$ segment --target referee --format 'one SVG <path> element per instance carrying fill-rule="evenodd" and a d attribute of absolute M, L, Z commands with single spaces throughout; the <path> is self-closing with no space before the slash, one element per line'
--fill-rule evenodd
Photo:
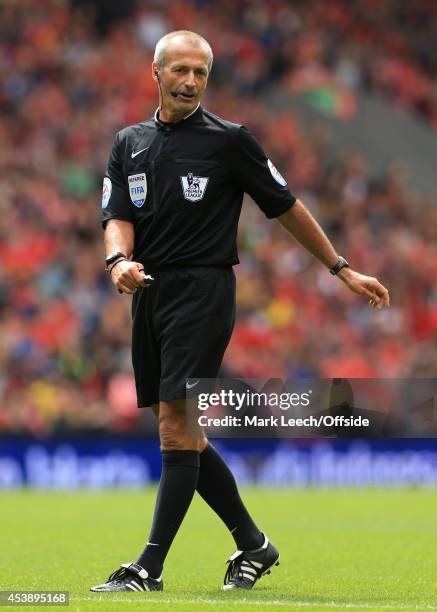
<path fill-rule="evenodd" d="M 132 350 L 138 405 L 152 407 L 158 419 L 162 461 L 162 472 L 149 540 L 135 562 L 123 564 L 102 584 L 92 587 L 92 591 L 150 591 L 163 589 L 162 570 L 167 553 L 189 507 L 196 490 L 223 521 L 233 537 L 238 550 L 229 558 L 224 583 L 224 589 L 250 589 L 279 559 L 278 551 L 251 518 L 240 497 L 232 474 L 218 453 L 205 437 L 193 438 L 187 435 L 185 426 L 186 392 L 201 378 L 215 378 L 232 333 L 235 316 L 235 278 L 232 266 L 238 263 L 236 244 L 237 229 L 244 192 L 248 193 L 268 218 L 276 218 L 288 232 L 316 257 L 352 291 L 368 299 L 373 307 L 389 306 L 389 293 L 377 280 L 352 270 L 345 259 L 338 255 L 321 228 L 302 203 L 290 193 L 286 182 L 247 129 L 216 116 L 200 106 L 213 61 L 211 47 L 200 35 L 187 31 L 176 31 L 166 35 L 156 45 L 152 70 L 159 91 L 159 108 L 151 119 L 123 129 L 115 136 L 104 181 L 102 203 L 106 265 L 114 285 L 122 293 L 133 294 L 132 309 L 133 323 Z"/>

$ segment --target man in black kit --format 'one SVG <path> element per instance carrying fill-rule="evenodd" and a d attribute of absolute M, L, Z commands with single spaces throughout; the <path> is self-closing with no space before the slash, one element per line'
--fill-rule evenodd
<path fill-rule="evenodd" d="M 135 562 L 124 564 L 109 577 L 108 581 L 91 589 L 95 591 L 142 591 L 163 590 L 162 572 L 164 561 L 196 490 L 223 521 L 235 540 L 238 550 L 229 558 L 223 589 L 250 589 L 279 559 L 278 551 L 253 521 L 240 497 L 232 474 L 218 453 L 203 435 L 196 438 L 188 436 L 185 425 L 187 389 L 194 388 L 201 378 L 215 378 L 231 335 L 235 316 L 235 279 L 232 266 L 238 263 L 236 244 L 237 228 L 244 191 L 250 195 L 268 218 L 277 218 L 286 230 L 316 257 L 352 291 L 367 298 L 375 309 L 390 305 L 388 291 L 377 280 L 352 270 L 344 258 L 338 255 L 321 228 L 301 202 L 290 194 L 286 182 L 245 127 L 221 119 L 199 106 L 212 64 L 212 51 L 206 40 L 194 32 L 178 31 L 166 35 L 157 44 L 151 71 L 159 90 L 159 107 L 153 118 L 122 130 L 115 136 L 105 179 L 102 202 L 106 264 L 113 283 L 120 292 L 133 294 L 133 332 L 132 349 L 138 405 L 152 407 L 158 419 L 162 459 L 162 472 L 149 540 Z"/>

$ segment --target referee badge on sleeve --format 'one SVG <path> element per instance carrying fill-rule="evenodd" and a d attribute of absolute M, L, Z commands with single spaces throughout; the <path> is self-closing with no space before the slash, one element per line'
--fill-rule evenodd
<path fill-rule="evenodd" d="M 145 173 L 141 173 L 137 174 L 128 176 L 129 188 L 129 192 L 131 200 L 135 206 L 139 208 L 145 203 L 147 192 L 147 184 L 146 177 Z"/>
<path fill-rule="evenodd" d="M 185 199 L 192 202 L 196 202 L 201 200 L 204 196 L 209 179 L 209 177 L 203 177 L 193 176 L 193 172 L 189 172 L 186 176 L 182 176 L 180 177 L 182 185 L 183 194 Z"/>

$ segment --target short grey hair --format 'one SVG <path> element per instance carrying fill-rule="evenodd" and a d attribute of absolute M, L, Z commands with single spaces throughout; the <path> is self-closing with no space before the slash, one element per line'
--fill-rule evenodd
<path fill-rule="evenodd" d="M 204 46 L 208 56 L 208 70 L 210 73 L 213 61 L 213 53 L 210 45 L 202 36 L 194 32 L 185 30 L 179 30 L 168 33 L 159 40 L 156 45 L 154 55 L 154 61 L 160 69 L 164 67 L 166 61 L 165 56 L 168 42 L 174 38 L 180 37 L 184 39 L 188 42 L 196 46 Z"/>

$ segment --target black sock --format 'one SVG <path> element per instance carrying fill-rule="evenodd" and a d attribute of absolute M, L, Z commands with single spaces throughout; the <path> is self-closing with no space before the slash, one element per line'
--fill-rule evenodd
<path fill-rule="evenodd" d="M 199 472 L 199 453 L 195 451 L 182 450 L 178 451 L 162 451 L 162 471 L 155 508 L 152 526 L 148 542 L 136 562 L 149 572 L 151 578 L 157 578 L 161 575 L 164 561 L 173 540 L 182 522 L 192 500 L 197 484 Z"/>
<path fill-rule="evenodd" d="M 235 480 L 230 470 L 214 447 L 210 443 L 200 455 L 200 466 L 197 490 L 202 497 L 227 526 L 231 533 L 239 550 L 252 550 L 260 547 L 264 542 L 264 537 L 251 518 L 239 494 Z"/>

